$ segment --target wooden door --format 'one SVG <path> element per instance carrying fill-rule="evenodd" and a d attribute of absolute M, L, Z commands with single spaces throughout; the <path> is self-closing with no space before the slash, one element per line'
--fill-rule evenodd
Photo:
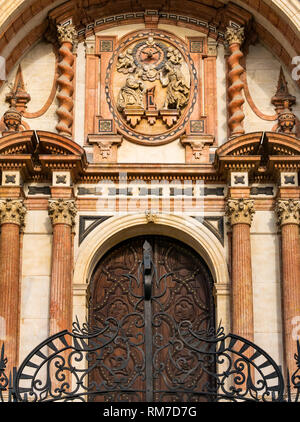
<path fill-rule="evenodd" d="M 91 358 L 91 370 L 89 382 L 95 389 L 94 401 L 206 401 L 208 397 L 206 393 L 211 386 L 212 380 L 209 374 L 214 368 L 213 354 L 207 356 L 200 339 L 207 334 L 209 328 L 214 326 L 214 309 L 212 293 L 212 277 L 204 261 L 189 247 L 177 240 L 161 236 L 140 236 L 128 240 L 116 246 L 101 259 L 94 273 L 90 287 L 90 326 L 107 326 L 107 337 L 108 341 L 98 354 Z M 148 276 L 151 287 L 150 297 L 145 300 L 145 266 L 144 257 L 147 253 L 146 248 L 151 248 L 151 269 Z"/>

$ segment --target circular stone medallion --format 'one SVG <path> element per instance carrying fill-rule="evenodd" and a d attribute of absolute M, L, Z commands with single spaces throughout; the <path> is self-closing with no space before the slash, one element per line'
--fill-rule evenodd
<path fill-rule="evenodd" d="M 120 43 L 114 52 L 107 69 L 106 80 L 106 98 L 118 130 L 128 139 L 141 144 L 151 144 L 158 145 L 167 143 L 177 138 L 184 132 L 186 124 L 189 120 L 197 97 L 198 87 L 197 73 L 185 45 L 174 36 L 162 31 L 157 32 L 144 30 L 132 34 Z"/>

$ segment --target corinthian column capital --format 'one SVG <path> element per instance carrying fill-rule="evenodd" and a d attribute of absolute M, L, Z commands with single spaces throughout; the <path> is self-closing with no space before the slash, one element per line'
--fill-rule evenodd
<path fill-rule="evenodd" d="M 236 44 L 242 44 L 245 38 L 244 33 L 244 28 L 242 27 L 238 28 L 228 27 L 226 29 L 225 35 L 226 41 L 227 41 L 229 45 Z"/>
<path fill-rule="evenodd" d="M 58 25 L 57 28 L 57 33 L 60 44 L 62 44 L 66 42 L 73 44 L 76 42 L 77 37 L 77 33 L 74 26 L 71 24 L 65 26 L 61 25 Z"/>
<path fill-rule="evenodd" d="M 242 223 L 240 224 L 246 224 L 251 225 L 253 218 L 253 214 L 255 213 L 254 204 L 254 200 L 240 198 L 238 199 L 228 199 L 225 209 L 225 214 L 229 219 L 231 225 Z"/>
<path fill-rule="evenodd" d="M 26 210 L 23 200 L 6 199 L 1 201 L 0 202 L 0 223 L 1 225 L 5 223 L 11 223 L 16 224 L 22 227 L 24 225 Z"/>
<path fill-rule="evenodd" d="M 300 224 L 300 202 L 299 200 L 289 199 L 285 200 L 283 199 L 279 199 L 276 204 L 275 210 L 277 214 L 278 219 L 278 223 L 282 226 L 286 224 Z"/>
<path fill-rule="evenodd" d="M 75 217 L 77 213 L 77 208 L 74 200 L 65 200 L 61 198 L 57 200 L 49 200 L 49 206 L 48 211 L 51 219 L 52 225 L 59 224 L 66 224 L 72 227 L 75 223 Z"/>

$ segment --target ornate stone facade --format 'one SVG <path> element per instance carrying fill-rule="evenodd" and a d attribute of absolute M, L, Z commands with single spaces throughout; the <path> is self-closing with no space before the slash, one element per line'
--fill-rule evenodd
<path fill-rule="evenodd" d="M 299 37 L 293 20 L 265 0 L 258 2 L 209 0 L 196 3 L 188 0 L 163 3 L 159 10 L 153 1 L 122 2 L 122 12 L 117 2 L 56 1 L 54 9 L 50 0 L 31 2 L 30 7 L 20 0 L 19 6 L 11 16 L 6 16 L 0 2 L 0 53 L 6 60 L 6 82 L 0 80 L 0 163 L 2 178 L 0 189 L 0 250 L 1 278 L 0 317 L 4 316 L 9 360 L 18 365 L 28 352 L 50 335 L 71 327 L 76 315 L 83 321 L 89 317 L 86 300 L 93 273 L 101 259 L 119 243 L 137 236 L 169 236 L 189 245 L 203 258 L 212 277 L 216 325 L 221 319 L 225 330 L 246 337 L 270 353 L 278 363 L 293 370 L 294 338 L 293 323 L 298 317 L 300 193 L 299 182 L 300 156 L 300 96 L 297 64 L 292 64 L 292 57 L 300 56 Z M 174 262 L 180 269 L 184 258 L 179 249 Z M 190 301 L 186 290 L 186 298 L 180 302 L 180 313 Z M 113 264 L 119 269 L 124 265 L 118 261 Z M 112 312 L 117 315 L 117 305 Z"/>

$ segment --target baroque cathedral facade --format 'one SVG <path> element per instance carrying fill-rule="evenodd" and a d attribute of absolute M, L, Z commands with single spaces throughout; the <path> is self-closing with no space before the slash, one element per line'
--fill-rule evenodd
<path fill-rule="evenodd" d="M 92 400 L 162 401 L 204 399 L 203 388 L 209 394 L 211 369 L 216 361 L 199 362 L 200 338 L 216 339 L 231 332 L 230 352 L 241 337 L 265 351 L 284 371 L 296 372 L 296 341 L 300 332 L 300 182 L 300 9 L 298 1 L 234 0 L 162 1 L 28 0 L 0 0 L 0 51 L 2 71 L 0 85 L 0 161 L 1 175 L 0 198 L 0 340 L 5 343 L 6 368 L 19 367 L 25 359 L 27 370 L 39 367 L 32 357 L 44 359 L 74 341 L 73 370 L 77 347 L 87 347 L 89 358 L 77 360 L 85 379 L 76 378 L 74 369 L 64 380 L 69 386 L 58 389 L 60 395 L 80 389 Z M 26 382 L 19 394 L 30 394 L 29 384 L 35 378 L 32 371 L 18 381 Z M 253 363 L 259 352 L 248 354 L 249 344 L 236 349 Z M 56 395 L 45 381 L 46 388 L 34 394 L 41 399 Z M 47 353 L 35 348 L 49 338 Z M 60 362 L 71 365 L 64 349 Z M 259 379 L 259 364 L 253 377 Z M 62 381 L 57 376 L 52 389 Z M 66 369 L 56 363 L 63 374 Z"/>

